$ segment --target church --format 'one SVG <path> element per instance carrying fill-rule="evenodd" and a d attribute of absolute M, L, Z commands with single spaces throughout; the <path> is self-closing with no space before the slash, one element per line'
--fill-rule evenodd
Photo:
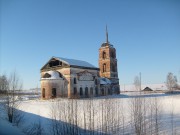
<path fill-rule="evenodd" d="M 44 99 L 49 99 L 58 97 L 77 98 L 83 98 L 100 96 L 116 94 L 120 94 L 120 88 L 119 83 L 117 63 L 116 54 L 116 50 L 112 44 L 108 41 L 108 36 L 107 27 L 106 30 L 106 42 L 102 44 L 100 48 L 99 49 L 99 68 L 94 66 L 91 64 L 85 61 L 65 58 L 59 57 L 52 57 L 41 69 L 41 98 Z"/>

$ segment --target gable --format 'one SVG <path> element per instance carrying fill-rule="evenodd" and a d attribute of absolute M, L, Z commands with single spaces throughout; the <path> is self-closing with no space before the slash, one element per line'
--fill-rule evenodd
<path fill-rule="evenodd" d="M 50 69 L 53 68 L 53 69 L 57 67 L 59 68 L 66 67 L 72 67 L 76 68 L 89 69 L 98 70 L 100 69 L 96 67 L 89 63 L 88 62 L 79 60 L 71 59 L 57 57 L 53 57 L 40 69 L 42 70 L 46 69 Z"/>
<path fill-rule="evenodd" d="M 54 68 L 52 69 L 57 68 L 69 67 L 69 65 L 63 61 L 60 60 L 55 58 L 51 58 L 41 69 L 41 70 L 45 69 L 49 69 Z"/>
<path fill-rule="evenodd" d="M 94 79 L 94 75 L 91 73 L 87 71 L 84 71 L 77 74 L 78 75 L 78 79 L 81 81 L 93 81 Z"/>
<path fill-rule="evenodd" d="M 65 62 L 72 67 L 79 67 L 90 68 L 99 69 L 97 68 L 93 65 L 85 61 L 73 59 L 64 58 L 60 57 L 56 57 L 56 58 Z"/>

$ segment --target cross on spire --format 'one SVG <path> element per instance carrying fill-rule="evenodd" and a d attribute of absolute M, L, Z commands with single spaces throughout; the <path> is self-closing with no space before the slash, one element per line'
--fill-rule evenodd
<path fill-rule="evenodd" d="M 106 26 L 106 43 L 109 43 L 108 39 L 108 35 L 107 24 Z"/>

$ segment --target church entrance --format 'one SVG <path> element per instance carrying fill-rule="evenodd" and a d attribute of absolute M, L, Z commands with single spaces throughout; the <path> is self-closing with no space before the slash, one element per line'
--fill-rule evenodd
<path fill-rule="evenodd" d="M 52 91 L 52 98 L 55 98 L 56 96 L 56 88 L 53 88 Z"/>
<path fill-rule="evenodd" d="M 43 98 L 45 98 L 45 88 L 43 88 L 42 95 Z"/>

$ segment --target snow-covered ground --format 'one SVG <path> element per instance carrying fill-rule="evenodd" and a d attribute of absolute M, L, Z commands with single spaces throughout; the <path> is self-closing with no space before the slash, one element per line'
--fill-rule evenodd
<path fill-rule="evenodd" d="M 131 111 L 130 107 L 133 99 L 136 97 L 142 97 L 147 105 L 146 110 L 148 110 L 147 112 L 153 112 L 154 108 L 150 111 L 149 106 L 149 102 L 155 101 L 153 100 L 158 98 L 158 109 L 160 116 L 158 118 L 160 123 L 159 126 L 160 134 L 172 134 L 172 129 L 175 134 L 180 134 L 180 94 L 175 94 L 171 95 L 162 93 L 147 93 L 143 94 L 128 92 L 130 93 L 124 93 L 120 95 L 116 95 L 94 98 L 93 100 L 87 99 L 77 99 L 79 100 L 63 99 L 61 98 L 53 100 L 42 100 L 38 99 L 32 100 L 25 100 L 20 103 L 19 109 L 23 115 L 23 120 L 19 125 L 20 131 L 25 131 L 31 130 L 30 127 L 35 127 L 40 126 L 42 130 L 42 134 L 52 135 L 52 119 L 55 119 L 59 124 L 63 125 L 72 124 L 76 124 L 78 127 L 78 131 L 82 131 L 84 133 L 84 129 L 88 130 L 92 130 L 92 125 L 88 125 L 93 122 L 93 129 L 97 132 L 94 134 L 99 134 L 99 131 L 108 133 L 109 134 L 134 134 L 134 130 L 131 129 L 132 125 L 129 124 L 131 120 Z M 8 130 L 7 128 L 3 128 L 4 130 L 0 127 L 0 134 L 2 133 L 1 131 Z M 90 108 L 94 111 L 89 112 Z M 77 115 L 75 120 L 74 118 L 75 115 Z M 89 116 L 92 116 L 90 121 Z M 1 124 L 4 123 L 4 121 L 1 121 Z M 122 123 L 123 125 L 123 133 L 122 130 Z M 119 130 L 117 126 L 121 127 Z M 69 116 L 73 113 L 73 116 Z M 5 125 L 8 123 L 5 121 Z M 107 129 L 103 127 L 109 127 Z M 103 121 L 105 117 L 105 121 Z M 62 129 L 62 125 L 60 129 Z"/>
<path fill-rule="evenodd" d="M 11 124 L 6 120 L 0 119 L 0 135 L 25 135 L 20 129 L 15 126 L 14 126 Z"/>

